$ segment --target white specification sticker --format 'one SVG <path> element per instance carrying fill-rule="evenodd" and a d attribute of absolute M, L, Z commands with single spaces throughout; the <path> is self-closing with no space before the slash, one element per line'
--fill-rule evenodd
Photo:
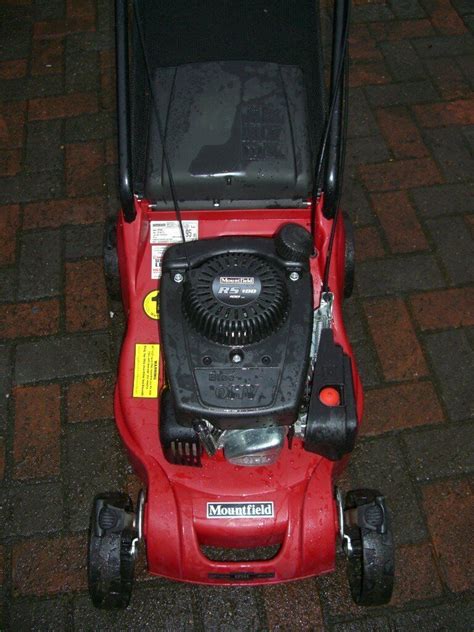
<path fill-rule="evenodd" d="M 174 221 L 154 221 L 150 222 L 150 244 L 167 244 L 182 243 L 182 237 L 180 227 L 178 221 L 172 220 Z M 198 220 L 186 220 L 182 222 L 186 241 L 198 240 Z"/>
<path fill-rule="evenodd" d="M 162 275 L 162 261 L 163 255 L 168 246 L 166 245 L 152 245 L 151 256 L 151 279 L 160 279 Z"/>

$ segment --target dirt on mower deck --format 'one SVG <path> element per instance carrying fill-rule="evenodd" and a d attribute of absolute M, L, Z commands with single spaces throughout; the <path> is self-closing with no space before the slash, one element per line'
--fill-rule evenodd
<path fill-rule="evenodd" d="M 103 219 L 117 209 L 115 148 L 112 3 L 100 0 L 4 0 L 0 12 L 0 337 L 1 392 L 0 401 L 0 575 L 2 606 L 0 629 L 20 630 L 265 630 L 357 632 L 472 630 L 474 614 L 473 513 L 474 255 L 473 246 L 474 2 L 470 0 L 356 0 L 352 16 L 350 98 L 351 106 L 344 203 L 356 226 L 358 268 L 355 297 L 347 302 L 346 322 L 366 388 L 366 419 L 342 487 L 381 487 L 391 505 L 397 545 L 397 583 L 392 605 L 365 611 L 351 604 L 342 561 L 335 575 L 282 586 L 263 588 L 200 588 L 151 579 L 141 569 L 129 610 L 116 614 L 93 610 L 85 589 L 86 532 L 91 501 L 96 492 L 118 489 L 138 490 L 113 425 L 112 392 L 123 318 L 120 306 L 107 301 L 101 265 Z"/>

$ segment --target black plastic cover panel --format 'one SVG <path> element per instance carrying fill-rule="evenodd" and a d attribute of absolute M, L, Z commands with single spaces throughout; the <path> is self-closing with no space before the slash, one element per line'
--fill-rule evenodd
<path fill-rule="evenodd" d="M 302 71 L 299 67 L 260 62 L 226 61 L 188 64 L 157 69 L 154 78 L 154 94 L 157 99 L 178 199 L 185 204 L 210 207 L 217 204 L 224 208 L 243 201 L 243 206 L 302 206 L 309 195 L 312 185 L 312 164 L 307 109 L 307 99 Z M 144 196 L 160 207 L 168 207 L 171 202 L 168 178 L 164 167 L 162 150 L 155 112 L 152 111 L 146 159 Z"/>

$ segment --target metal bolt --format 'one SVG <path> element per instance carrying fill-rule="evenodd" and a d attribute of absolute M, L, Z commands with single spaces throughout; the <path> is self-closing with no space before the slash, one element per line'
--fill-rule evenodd
<path fill-rule="evenodd" d="M 176 273 L 173 278 L 174 282 L 179 283 L 183 282 L 184 278 L 184 276 L 180 273 Z"/>
<path fill-rule="evenodd" d="M 239 363 L 242 361 L 242 357 L 241 354 L 236 353 L 232 355 L 231 359 L 233 363 Z"/>
<path fill-rule="evenodd" d="M 299 280 L 300 276 L 298 272 L 291 272 L 289 276 L 289 277 L 291 281 L 295 281 Z"/>

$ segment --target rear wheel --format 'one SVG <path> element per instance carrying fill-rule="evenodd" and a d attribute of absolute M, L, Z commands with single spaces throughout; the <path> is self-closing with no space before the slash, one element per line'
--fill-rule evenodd
<path fill-rule="evenodd" d="M 348 492 L 345 499 L 344 518 L 344 531 L 350 544 L 345 550 L 348 557 L 348 579 L 353 600 L 359 605 L 366 606 L 382 605 L 389 602 L 392 595 L 394 579 L 394 553 L 393 538 L 390 519 L 384 498 L 377 490 L 361 489 Z"/>
<path fill-rule="evenodd" d="M 130 600 L 133 583 L 135 560 L 135 553 L 137 533 L 135 525 L 135 517 L 131 500 L 128 495 L 119 492 L 100 495 L 94 499 L 91 516 L 89 534 L 88 563 L 88 580 L 89 592 L 94 606 L 104 609 L 121 609 L 126 608 Z"/>

